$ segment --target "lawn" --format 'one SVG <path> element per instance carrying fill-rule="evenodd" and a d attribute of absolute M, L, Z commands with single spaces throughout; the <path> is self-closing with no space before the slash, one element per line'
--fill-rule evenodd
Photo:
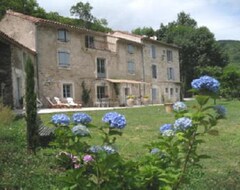
<path fill-rule="evenodd" d="M 219 136 L 214 136 L 206 135 L 204 139 L 206 143 L 202 144 L 199 148 L 199 152 L 206 153 L 212 158 L 201 161 L 202 166 L 202 170 L 194 169 L 189 172 L 189 176 L 191 177 L 190 184 L 181 188 L 186 189 L 214 189 L 218 190 L 225 189 L 240 189 L 240 169 L 239 165 L 240 145 L 240 118 L 238 112 L 240 105 L 240 101 L 226 101 L 222 100 L 217 103 L 224 105 L 227 109 L 227 119 L 220 120 L 216 128 L 219 130 Z M 54 161 L 54 157 L 51 153 L 51 149 L 39 149 L 36 156 L 28 154 L 26 150 L 25 136 L 26 132 L 24 119 L 19 119 L 14 121 L 11 125 L 0 125 L 0 156 L 0 179 L 0 189 L 8 188 L 9 189 L 20 189 L 21 186 L 24 189 L 51 189 L 53 185 L 57 185 L 56 177 L 59 172 L 57 167 Z M 159 134 L 159 128 L 163 123 L 174 123 L 174 115 L 165 113 L 164 106 L 147 106 L 145 107 L 114 110 L 125 115 L 127 120 L 127 125 L 122 136 L 117 139 L 118 151 L 127 159 L 136 159 L 148 151 L 143 145 L 157 138 Z M 102 125 L 101 118 L 108 111 L 89 111 L 88 113 L 93 119 L 92 124 L 100 127 Z M 101 143 L 101 135 L 98 128 L 94 127 L 90 127 L 91 134 L 92 138 L 85 140 L 92 144 L 97 144 Z M 40 115 L 43 121 L 46 125 L 51 126 L 50 121 L 52 114 Z M 195 103 L 191 102 L 186 102 L 190 108 Z M 67 115 L 71 116 L 72 112 Z"/>

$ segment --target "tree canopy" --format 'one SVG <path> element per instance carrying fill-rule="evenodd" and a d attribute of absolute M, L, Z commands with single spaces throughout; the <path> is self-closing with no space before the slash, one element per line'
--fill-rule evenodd
<path fill-rule="evenodd" d="M 181 80 L 183 83 L 183 87 L 185 95 L 187 91 L 190 87 L 191 81 L 196 78 L 201 74 L 200 72 L 203 68 L 208 66 L 215 67 L 215 66 L 222 67 L 226 66 L 228 63 L 228 59 L 216 41 L 213 32 L 212 34 L 206 26 L 198 27 L 196 21 L 190 17 L 190 15 L 183 12 L 178 14 L 177 21 L 170 22 L 166 25 L 161 24 L 160 29 L 155 32 L 159 40 L 164 41 L 168 43 L 173 43 L 178 45 L 181 47 L 180 52 L 180 58 Z"/>

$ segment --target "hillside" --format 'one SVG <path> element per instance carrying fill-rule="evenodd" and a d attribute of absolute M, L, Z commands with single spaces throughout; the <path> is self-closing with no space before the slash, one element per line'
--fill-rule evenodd
<path fill-rule="evenodd" d="M 230 64 L 236 65 L 240 66 L 240 41 L 228 40 L 221 40 L 217 42 L 220 44 L 220 45 L 228 55 L 229 56 L 229 60 Z"/>

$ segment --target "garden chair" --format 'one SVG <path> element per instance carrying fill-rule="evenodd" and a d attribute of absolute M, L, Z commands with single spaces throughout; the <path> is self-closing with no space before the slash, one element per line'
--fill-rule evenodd
<path fill-rule="evenodd" d="M 52 102 L 50 97 L 46 97 L 47 100 L 51 108 L 60 108 L 60 105 L 57 104 Z"/>
<path fill-rule="evenodd" d="M 67 102 L 70 107 L 79 108 L 81 108 L 82 105 L 79 103 L 75 103 L 73 99 L 74 98 L 69 97 L 65 99 L 67 100 Z"/>
<path fill-rule="evenodd" d="M 57 105 L 59 105 L 59 107 L 64 108 L 69 108 L 69 104 L 67 103 L 65 103 L 61 102 L 60 98 L 56 97 L 54 97 L 55 102 L 56 100 Z"/>

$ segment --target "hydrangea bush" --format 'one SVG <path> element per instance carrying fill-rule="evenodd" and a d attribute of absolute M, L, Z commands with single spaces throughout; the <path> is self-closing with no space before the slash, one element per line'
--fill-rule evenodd
<path fill-rule="evenodd" d="M 148 151 L 137 160 L 134 161 L 123 158 L 117 150 L 116 141 L 116 135 L 122 135 L 122 131 L 126 126 L 127 122 L 124 116 L 116 112 L 109 112 L 104 115 L 102 119 L 104 126 L 99 128 L 104 136 L 103 141 L 101 145 L 90 145 L 84 142 L 83 138 L 88 130 L 83 124 L 75 126 L 71 129 L 62 128 L 66 131 L 61 131 L 57 133 L 56 142 L 58 148 L 67 153 L 64 157 L 67 157 L 71 167 L 66 169 L 61 175 L 60 180 L 64 184 L 66 189 L 103 189 L 107 190 L 116 189 L 149 189 L 153 190 L 158 189 L 179 189 L 180 185 L 185 182 L 185 178 L 188 168 L 198 165 L 200 160 L 207 157 L 206 155 L 198 154 L 197 149 L 198 145 L 203 142 L 200 138 L 205 134 L 216 134 L 214 127 L 217 123 L 217 119 L 221 118 L 226 116 L 226 109 L 220 105 L 210 105 L 209 100 L 212 96 L 201 95 L 201 88 L 205 92 L 216 93 L 219 88 L 219 83 L 216 79 L 205 76 L 192 82 L 193 87 L 199 90 L 200 95 L 196 96 L 196 103 L 191 110 L 182 102 L 177 102 L 173 105 L 175 113 L 175 119 L 172 123 L 162 124 L 159 129 L 159 138 L 155 140 L 151 140 L 147 147 Z M 78 117 L 78 123 L 83 123 L 79 121 L 86 121 L 84 114 L 76 114 L 72 121 L 75 123 Z"/>

